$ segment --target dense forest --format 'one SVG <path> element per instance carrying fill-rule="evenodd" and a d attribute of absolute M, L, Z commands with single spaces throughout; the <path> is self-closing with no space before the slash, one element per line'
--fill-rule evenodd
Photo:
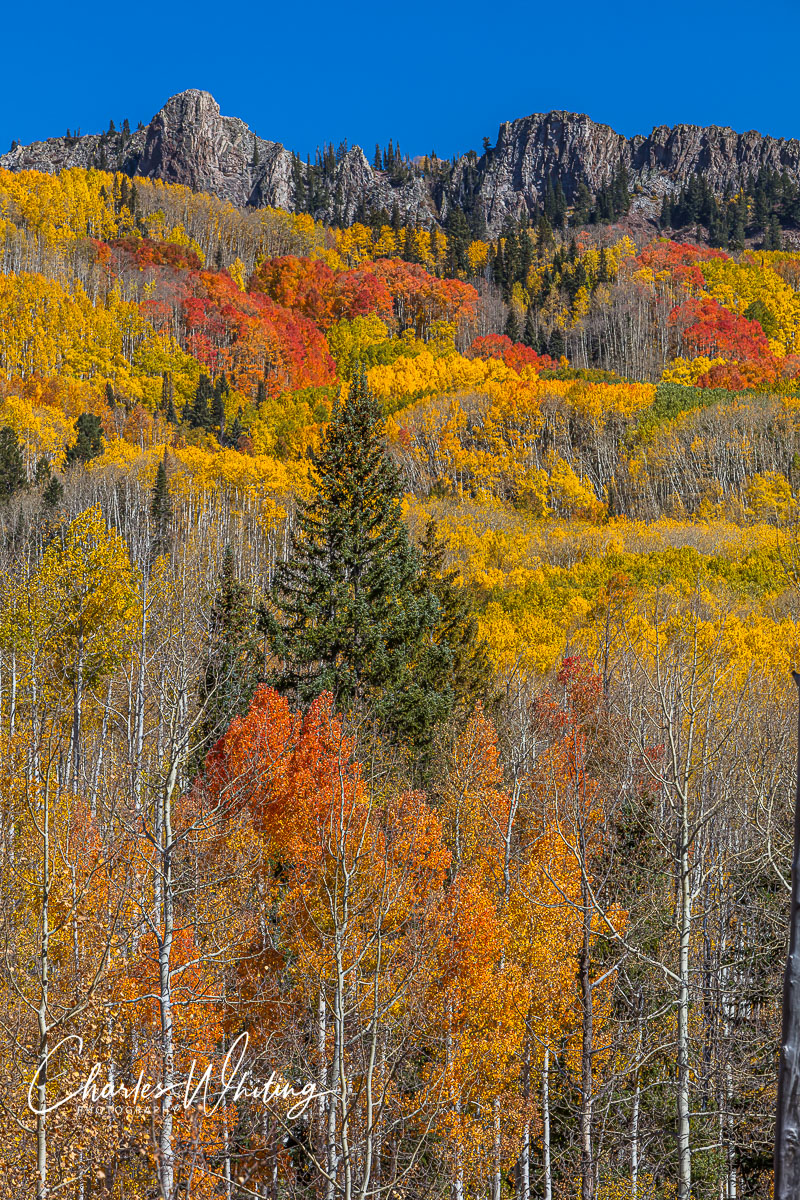
<path fill-rule="evenodd" d="M 664 208 L 664 228 L 711 222 L 713 238 L 641 240 L 626 222 L 628 182 L 619 173 L 597 197 L 549 192 L 543 211 L 492 239 L 460 210 L 431 230 L 377 212 L 343 229 L 273 208 L 243 210 L 179 186 L 78 168 L 55 175 L 0 171 L 0 1026 L 0 1194 L 10 1197 L 382 1200 L 729 1200 L 770 1197 L 782 972 L 788 933 L 795 715 L 791 670 L 800 654 L 800 254 L 779 249 L 781 215 L 797 203 L 769 177 L 712 208 L 701 182 Z M 385 170 L 407 170 L 393 146 L 375 156 Z"/>

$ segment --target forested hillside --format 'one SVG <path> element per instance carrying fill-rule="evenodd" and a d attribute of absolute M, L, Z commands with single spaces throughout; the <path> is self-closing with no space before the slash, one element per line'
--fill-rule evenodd
<path fill-rule="evenodd" d="M 800 656 L 800 254 L 776 248 L 782 235 L 756 185 L 713 204 L 717 246 L 636 235 L 623 174 L 589 200 L 550 188 L 536 220 L 509 220 L 495 238 L 456 211 L 441 230 L 378 211 L 345 227 L 271 207 L 249 208 L 158 180 L 77 167 L 57 174 L 0 170 L 0 766 L 3 819 L 0 837 L 0 1193 L 12 1197 L 190 1197 L 622 1200 L 768 1197 L 789 892 L 795 708 L 791 671 Z M 250 1080 L 224 1090 L 220 1064 L 243 1053 Z M 676 201 L 701 222 L 700 190 Z"/>

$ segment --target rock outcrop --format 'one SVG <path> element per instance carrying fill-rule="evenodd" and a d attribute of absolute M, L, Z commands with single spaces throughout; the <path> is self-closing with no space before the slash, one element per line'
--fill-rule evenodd
<path fill-rule="evenodd" d="M 582 181 L 594 194 L 624 163 L 632 185 L 656 196 L 679 190 L 691 175 L 702 171 L 717 194 L 738 189 L 762 168 L 786 173 L 800 183 L 800 141 L 765 137 L 755 132 L 739 134 L 728 128 L 683 125 L 655 128 L 649 136 L 626 137 L 584 115 L 553 111 L 503 123 L 496 142 L 479 157 L 474 152 L 459 158 L 449 175 L 428 177 L 419 169 L 399 180 L 373 168 L 359 146 L 344 150 L 316 184 L 312 208 L 317 218 L 346 224 L 379 208 L 427 226 L 446 220 L 452 208 L 482 215 L 490 232 L 498 234 L 507 219 L 534 210 L 543 199 L 548 182 L 559 181 L 568 200 Z M 221 115 L 218 103 L 208 93 L 192 89 L 171 98 L 143 130 L 53 139 L 17 147 L 0 158 L 0 166 L 12 170 L 34 169 L 55 172 L 70 167 L 96 167 L 178 183 L 215 194 L 238 207 L 269 205 L 295 211 L 310 181 L 309 168 L 280 144 L 258 137 L 242 120 Z"/>

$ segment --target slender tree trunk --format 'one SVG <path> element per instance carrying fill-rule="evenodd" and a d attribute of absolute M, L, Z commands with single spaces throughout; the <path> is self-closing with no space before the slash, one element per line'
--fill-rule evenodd
<path fill-rule="evenodd" d="M 579 976 L 581 992 L 582 1022 L 580 1130 L 581 1152 L 581 1200 L 594 1200 L 593 1122 L 593 1092 L 594 1088 L 593 1073 L 593 990 L 591 978 L 591 913 L 589 890 L 582 861 L 583 938 L 579 959 Z"/>
<path fill-rule="evenodd" d="M 798 726 L 798 748 L 796 785 L 789 951 L 785 969 L 783 995 L 783 1013 L 774 1157 L 774 1200 L 795 1200 L 800 1193 L 800 716 Z M 794 680 L 800 691 L 800 674 L 793 672 Z"/>
<path fill-rule="evenodd" d="M 49 1000 L 49 941 L 50 937 L 49 904 L 50 881 L 49 844 L 50 831 L 49 822 L 50 813 L 49 788 L 45 787 L 42 820 L 42 848 L 43 852 L 41 906 L 40 987 L 40 998 L 37 1014 L 39 1042 L 37 1060 L 37 1107 L 36 1130 L 37 1154 L 37 1200 L 44 1200 L 48 1193 L 47 1180 L 47 1128 L 45 1111 L 47 1103 L 48 1004 Z"/>
<path fill-rule="evenodd" d="M 159 1002 L 161 1029 L 162 1086 L 165 1090 L 161 1103 L 161 1116 L 159 1176 L 162 1200 L 173 1200 L 174 1184 L 173 1112 L 174 1066 L 174 1035 L 170 964 L 174 927 L 172 872 L 171 786 L 168 782 L 163 795 L 162 832 L 161 854 L 157 856 L 156 868 L 160 873 L 163 889 L 162 901 L 163 921 L 159 941 Z"/>
<path fill-rule="evenodd" d="M 641 1077 L 640 1073 L 642 1052 L 643 1028 L 642 997 L 640 993 L 637 999 L 637 1040 L 636 1047 L 634 1092 L 631 1121 L 631 1200 L 638 1200 L 639 1166 L 640 1151 L 639 1143 L 640 1110 L 641 1098 Z"/>
<path fill-rule="evenodd" d="M 550 1062 L 550 1047 L 545 1047 L 542 1071 L 542 1117 L 543 1131 L 542 1135 L 543 1155 L 543 1194 L 544 1200 L 552 1200 L 552 1167 L 551 1144 L 550 1107 L 550 1082 L 549 1078 Z"/>
<path fill-rule="evenodd" d="M 678 924 L 679 943 L 678 1026 L 678 1079 L 677 1102 L 678 1134 L 678 1200 L 691 1200 L 690 1081 L 689 1020 L 690 1010 L 689 970 L 692 917 L 692 903 L 690 871 L 688 804 L 684 793 L 680 822 L 678 859 L 679 875 L 679 901 Z"/>

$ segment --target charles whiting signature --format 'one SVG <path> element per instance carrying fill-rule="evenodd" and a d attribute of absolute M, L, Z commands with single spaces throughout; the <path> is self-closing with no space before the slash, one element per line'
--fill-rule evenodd
<path fill-rule="evenodd" d="M 250 1036 L 245 1032 L 234 1041 L 219 1068 L 219 1091 L 213 1086 L 214 1066 L 210 1062 L 201 1073 L 195 1057 L 191 1062 L 183 1091 L 182 1108 L 198 1107 L 207 1115 L 212 1115 L 226 1102 L 235 1102 L 243 1098 L 259 1101 L 265 1105 L 278 1102 L 289 1103 L 287 1118 L 294 1119 L 305 1113 L 313 1100 L 324 1093 L 312 1081 L 297 1089 L 280 1073 L 273 1070 L 267 1080 L 256 1080 L 249 1069 L 242 1068 Z M 128 1085 L 108 1079 L 101 1084 L 100 1079 L 107 1066 L 95 1061 L 82 1084 L 67 1095 L 40 1107 L 35 1101 L 35 1093 L 39 1090 L 40 1078 L 52 1056 L 69 1043 L 77 1043 L 79 1056 L 83 1053 L 83 1038 L 74 1033 L 65 1037 L 49 1050 L 37 1067 L 28 1087 L 27 1105 L 35 1115 L 42 1116 L 55 1111 L 72 1102 L 85 1107 L 122 1100 L 132 1106 L 161 1100 L 168 1095 L 175 1095 L 176 1089 L 147 1081 L 141 1070 L 134 1085 Z"/>

